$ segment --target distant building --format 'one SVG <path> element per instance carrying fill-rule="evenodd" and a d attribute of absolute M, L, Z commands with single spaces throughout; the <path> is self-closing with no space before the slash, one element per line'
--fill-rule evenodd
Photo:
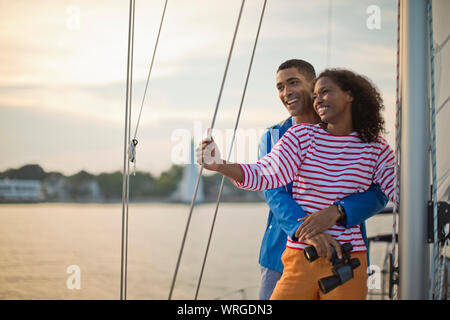
<path fill-rule="evenodd" d="M 87 201 L 103 201 L 103 197 L 101 193 L 100 187 L 96 181 L 91 180 L 84 183 L 80 186 L 80 189 L 84 190 L 87 195 L 85 199 Z"/>
<path fill-rule="evenodd" d="M 70 193 L 68 187 L 67 178 L 60 174 L 54 173 L 50 173 L 47 178 L 43 181 L 42 188 L 45 195 L 46 201 L 71 201 Z"/>
<path fill-rule="evenodd" d="M 0 180 L 0 202 L 34 202 L 43 200 L 41 189 L 41 182 L 38 180 L 12 180 L 7 179 L 3 180 Z"/>

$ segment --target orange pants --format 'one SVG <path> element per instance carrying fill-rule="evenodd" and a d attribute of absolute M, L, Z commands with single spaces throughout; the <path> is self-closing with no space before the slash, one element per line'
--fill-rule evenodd
<path fill-rule="evenodd" d="M 322 293 L 319 288 L 318 281 L 321 278 L 333 275 L 331 262 L 325 258 L 319 258 L 311 263 L 307 261 L 302 250 L 286 248 L 282 256 L 282 260 L 284 267 L 283 273 L 281 278 L 277 283 L 270 300 L 342 300 L 346 299 L 353 300 L 364 300 L 368 291 L 367 284 L 367 261 L 365 252 L 352 253 L 350 258 L 358 258 L 360 261 L 360 266 L 353 270 L 354 274 L 353 278 L 326 294 Z"/>

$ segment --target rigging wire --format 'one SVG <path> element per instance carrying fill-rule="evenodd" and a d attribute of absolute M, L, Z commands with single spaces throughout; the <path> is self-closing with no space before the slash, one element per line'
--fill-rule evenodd
<path fill-rule="evenodd" d="M 128 240 L 128 217 L 129 189 L 129 184 L 130 162 L 135 163 L 136 159 L 135 157 L 136 153 L 135 148 L 138 142 L 136 138 L 142 112 L 155 57 L 156 52 L 163 23 L 168 0 L 165 1 L 164 8 L 152 57 L 143 97 L 133 139 L 130 139 L 131 135 L 131 117 L 132 95 L 133 63 L 134 37 L 135 5 L 135 0 L 130 0 L 129 19 L 128 49 L 127 64 L 127 83 L 125 117 L 124 159 L 123 174 L 122 199 L 122 221 L 121 256 L 121 269 L 120 300 L 126 300 L 127 292 L 127 274 Z M 128 154 L 127 152 L 128 145 Z"/>
<path fill-rule="evenodd" d="M 438 241 L 438 201 L 437 192 L 440 186 L 437 176 L 437 167 L 436 122 L 436 116 L 440 109 L 436 110 L 436 103 L 435 70 L 435 57 L 440 49 L 440 45 L 434 46 L 433 23 L 433 13 L 432 2 L 428 0 L 427 6 L 430 50 L 430 75 L 431 85 L 430 89 L 431 97 L 431 139 L 430 144 L 431 148 L 432 176 L 432 193 L 431 198 L 433 205 L 433 233 L 434 239 L 433 246 L 433 258 L 431 262 L 432 277 L 431 282 L 431 298 L 440 300 L 443 299 L 444 279 L 444 268 L 446 261 L 446 250 L 448 242 L 448 238 L 442 242 Z"/>
<path fill-rule="evenodd" d="M 202 163 L 197 178 L 191 202 L 188 216 L 180 250 L 178 256 L 176 265 L 171 285 L 168 299 L 171 300 L 180 264 L 181 259 L 184 249 L 185 243 L 191 220 L 196 197 L 197 195 L 200 179 L 202 172 L 204 168 L 204 163 Z M 237 22 L 235 28 L 231 46 L 229 51 L 225 69 L 216 104 L 212 120 L 211 125 L 208 131 L 208 135 L 207 139 L 211 139 L 211 133 L 214 127 L 221 98 L 232 54 L 234 46 L 242 15 L 245 0 L 242 0 Z"/>
<path fill-rule="evenodd" d="M 155 57 L 158 46 L 160 36 L 165 16 L 166 9 L 168 1 L 169 0 L 165 0 L 165 2 L 162 15 L 160 21 L 160 23 L 154 48 L 151 60 L 148 74 L 145 87 L 143 96 L 141 104 L 138 118 L 134 134 L 134 140 L 136 140 L 137 133 L 140 122 L 142 112 L 145 101 L 146 96 L 149 82 L 151 75 Z"/>
<path fill-rule="evenodd" d="M 431 149 L 431 162 L 432 166 L 431 170 L 432 176 L 432 189 L 431 200 L 433 204 L 433 233 L 434 237 L 433 242 L 433 258 L 431 261 L 432 278 L 431 279 L 431 299 L 438 297 L 439 293 L 439 276 L 436 276 L 438 272 L 439 258 L 439 246 L 437 236 L 438 231 L 437 218 L 437 195 L 436 150 L 436 117 L 435 94 L 435 68 L 434 43 L 432 13 L 432 6 L 431 1 L 427 1 L 429 37 L 430 62 L 431 94 L 431 139 L 430 143 Z"/>
<path fill-rule="evenodd" d="M 447 250 L 449 242 L 449 238 L 447 238 L 442 245 L 440 252 L 440 259 L 439 273 L 440 277 L 439 282 L 439 295 L 438 297 L 440 300 L 447 299 L 447 297 L 444 297 L 444 289 L 447 285 L 446 281 L 444 277 L 445 272 L 444 269 L 446 267 L 447 257 Z M 448 236 L 449 232 L 448 225 L 447 226 L 446 233 Z"/>
<path fill-rule="evenodd" d="M 142 99 L 139 113 L 133 138 L 129 144 L 129 161 L 134 164 L 134 175 L 136 168 L 136 147 L 138 143 L 137 137 L 137 133 L 139 126 L 143 108 L 144 105 L 150 79 L 153 67 L 154 61 L 158 46 L 160 36 L 167 6 L 168 0 L 166 0 L 164 6 L 163 12 L 161 18 L 156 40 L 151 60 L 148 74 L 144 91 Z"/>
<path fill-rule="evenodd" d="M 235 141 L 236 133 L 239 123 L 244 100 L 245 98 L 247 88 L 251 71 L 254 58 L 264 15 L 267 2 L 267 0 L 264 0 L 264 2 L 260 17 L 257 31 L 253 48 L 247 74 L 241 99 L 238 112 L 236 119 L 231 142 L 229 150 L 230 150 L 227 159 L 228 163 L 230 161 L 231 153 Z M 222 176 L 221 184 L 219 190 L 216 202 L 215 210 L 212 222 L 208 240 L 201 269 L 194 300 L 197 300 L 198 295 L 202 280 L 204 270 L 214 229 L 219 206 L 225 180 L 225 176 Z"/>
<path fill-rule="evenodd" d="M 450 96 L 449 95 L 446 99 L 440 106 L 437 110 L 436 113 L 437 114 L 445 107 L 450 100 Z"/>
<path fill-rule="evenodd" d="M 326 67 L 328 68 L 330 67 L 331 59 L 331 50 L 332 30 L 332 0 L 328 0 L 328 23 L 327 42 L 327 54 Z"/>
<path fill-rule="evenodd" d="M 121 270 L 120 293 L 120 300 L 126 300 L 127 286 L 127 265 L 128 243 L 128 211 L 129 189 L 129 162 L 127 156 L 127 148 L 130 144 L 131 113 L 132 91 L 133 65 L 134 28 L 135 6 L 135 0 L 130 0 L 129 17 L 128 47 L 127 60 L 127 72 L 126 95 L 125 118 L 124 150 L 123 174 L 122 197 L 122 227 L 121 250 Z"/>
<path fill-rule="evenodd" d="M 401 42 L 402 23 L 401 8 L 401 0 L 398 0 L 397 9 L 397 37 L 396 68 L 396 105 L 395 110 L 396 116 L 395 129 L 396 133 L 395 142 L 395 165 L 394 169 L 395 173 L 394 186 L 394 198 L 393 221 L 392 239 L 391 248 L 392 263 L 395 267 L 396 259 L 396 250 L 397 228 L 397 218 L 400 201 L 400 153 L 401 147 L 400 143 L 401 135 L 401 93 L 400 64 Z"/>

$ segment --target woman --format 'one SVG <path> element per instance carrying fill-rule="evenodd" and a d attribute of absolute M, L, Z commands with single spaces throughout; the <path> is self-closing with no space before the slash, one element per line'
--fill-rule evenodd
<path fill-rule="evenodd" d="M 348 70 L 333 69 L 322 72 L 316 80 L 314 88 L 314 108 L 323 123 L 316 125 L 301 124 L 291 127 L 274 147 L 271 152 L 255 164 L 227 164 L 221 160 L 214 143 L 203 141 L 196 155 L 199 161 L 204 161 L 206 169 L 216 171 L 231 178 L 237 187 L 248 190 L 260 190 L 276 188 L 293 181 L 293 197 L 309 215 L 324 208 L 350 194 L 367 190 L 372 182 L 379 184 L 386 195 L 393 200 L 394 160 L 393 153 L 386 141 L 380 135 L 384 129 L 384 121 L 381 115 L 383 104 L 381 97 L 376 88 L 367 79 Z M 286 249 L 282 257 L 284 267 L 283 276 L 278 282 L 271 299 L 365 299 L 367 292 L 367 272 L 366 248 L 358 226 L 347 229 L 336 225 L 324 232 L 301 242 L 288 238 Z M 317 283 L 319 279 L 332 275 L 329 260 L 331 256 L 330 244 L 342 255 L 338 244 L 352 243 L 351 258 L 358 258 L 361 264 L 354 272 L 353 278 L 327 294 L 321 293 Z M 305 258 L 303 250 L 312 244 L 322 258 L 310 263 Z"/>

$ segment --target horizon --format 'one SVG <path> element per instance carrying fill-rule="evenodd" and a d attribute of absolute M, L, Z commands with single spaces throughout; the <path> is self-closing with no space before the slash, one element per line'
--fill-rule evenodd
<path fill-rule="evenodd" d="M 65 174 L 59 171 L 53 170 L 47 170 L 40 165 L 40 164 L 35 163 L 31 163 L 15 168 L 8 168 L 4 170 L 0 170 L 0 174 L 4 173 L 10 170 L 20 170 L 24 168 L 25 167 L 33 166 L 37 166 L 41 168 L 46 174 L 53 174 L 51 173 L 61 174 L 66 177 L 67 177 L 79 174 L 83 172 L 85 172 L 91 175 L 97 176 L 103 174 L 113 174 L 118 172 L 123 175 L 123 171 L 122 168 L 118 170 L 108 171 L 106 171 L 95 173 L 90 172 L 83 169 L 80 170 L 74 173 L 69 174 Z M 155 175 L 148 171 L 138 170 L 135 171 L 137 173 L 150 174 L 154 177 L 161 176 L 159 175 Z M 130 176 L 134 175 L 133 174 L 133 171 L 130 171 Z M 162 172 L 161 173 L 167 172 L 170 168 L 167 168 L 169 169 Z"/>

